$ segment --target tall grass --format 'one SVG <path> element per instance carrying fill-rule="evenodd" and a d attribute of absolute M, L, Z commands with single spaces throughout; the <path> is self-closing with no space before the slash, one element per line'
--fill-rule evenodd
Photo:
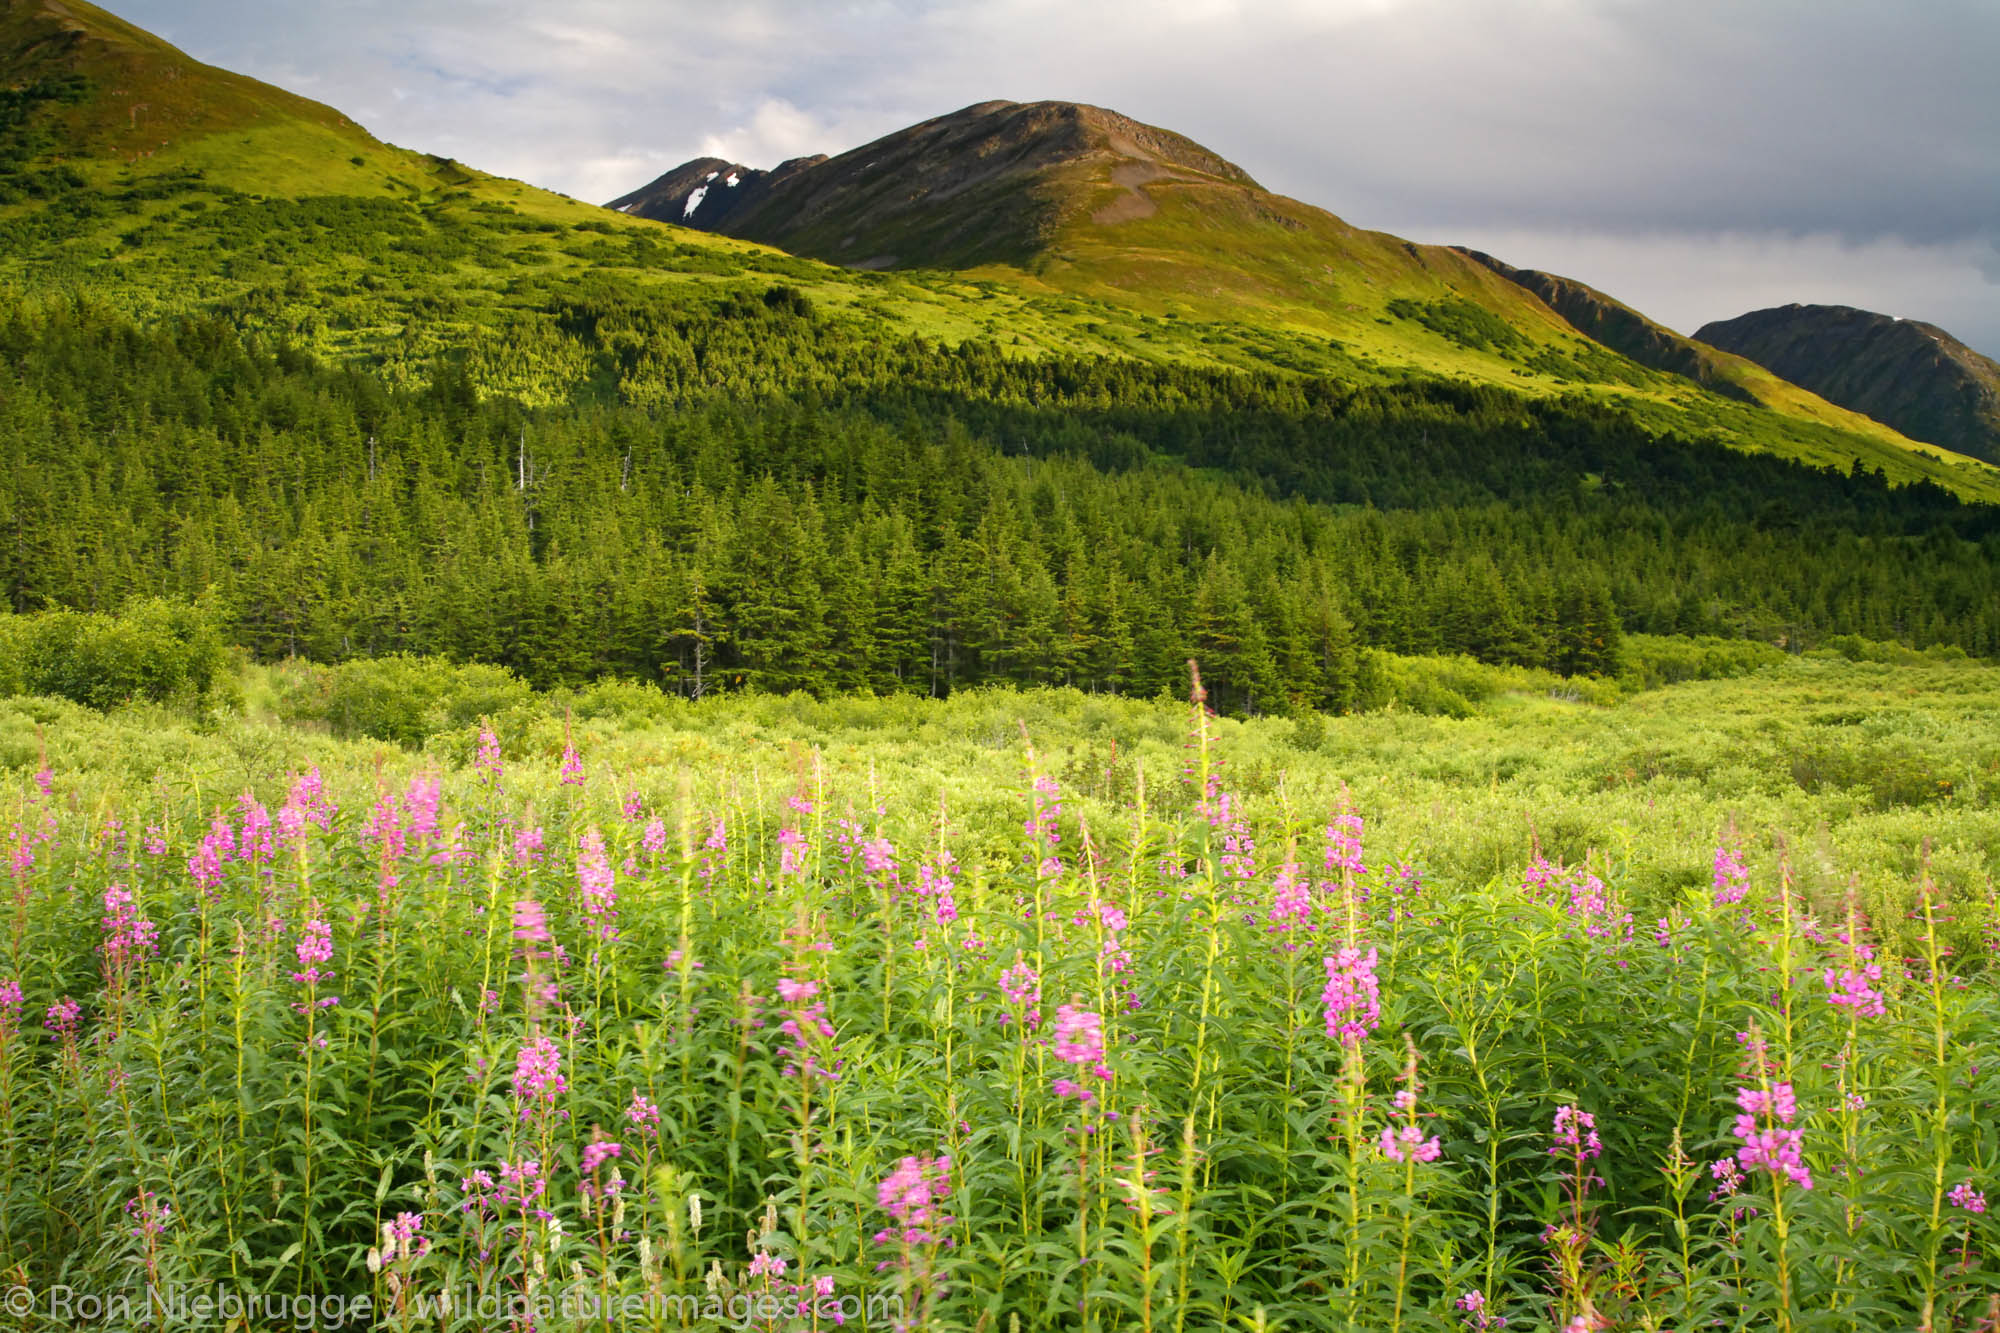
<path fill-rule="evenodd" d="M 219 1284 L 245 1292 L 370 1296 L 385 1327 L 502 1328 L 490 1311 L 572 1296 L 537 1327 L 685 1327 L 711 1302 L 757 1328 L 1213 1328 L 1980 1328 L 2000 1293 L 1984 1199 L 1996 1167 L 1992 851 L 1987 741 L 1949 722 L 1996 690 L 1986 668 L 1803 662 L 1754 680 L 1688 685 L 1607 708 L 1516 694 L 1468 721 L 1394 715 L 1340 720 L 1302 749 L 1289 722 L 1225 723 L 1187 705 L 993 693 L 938 703 L 758 699 L 600 711 L 583 695 L 432 733 L 421 754 L 224 717 L 193 728 L 153 712 L 106 717 L 38 700 L 6 705 L 21 773 L 5 801 L 8 909 L 0 944 L 0 1274 L 35 1291 Z M 1882 805 L 1868 788 L 1799 785 L 1787 757 L 1800 736 L 1857 733 L 1840 744 L 1921 746 L 1952 797 Z"/>

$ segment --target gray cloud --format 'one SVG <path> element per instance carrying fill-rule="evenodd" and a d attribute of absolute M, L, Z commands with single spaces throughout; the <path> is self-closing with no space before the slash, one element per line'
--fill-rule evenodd
<path fill-rule="evenodd" d="M 911 122 L 990 97 L 1092 101 L 1191 135 L 1274 187 L 1369 227 L 1478 245 L 1515 262 L 1572 273 L 1683 329 L 1774 301 L 1839 299 L 1937 322 L 1991 354 L 2000 353 L 2000 188 L 2000 7 L 1987 0 L 1177 0 L 709 0 L 575 0 L 559 9 L 518 0 L 347 0 L 331 7 L 292 0 L 123 0 L 118 11 L 205 58 L 334 103 L 383 137 L 594 200 L 609 198 L 700 152 L 765 164 L 802 152 L 842 150 Z"/>

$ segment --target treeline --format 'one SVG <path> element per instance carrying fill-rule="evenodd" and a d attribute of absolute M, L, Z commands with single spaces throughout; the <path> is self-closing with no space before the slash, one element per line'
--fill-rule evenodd
<path fill-rule="evenodd" d="M 1352 706 L 1363 645 L 1596 675 L 1616 669 L 1621 631 L 1751 637 L 1800 647 L 1834 633 L 2000 653 L 1994 516 L 1931 487 L 1899 488 L 1693 443 L 1659 443 L 1614 415 L 1438 385 L 1344 392 L 1298 382 L 1117 364 L 1031 362 L 913 343 L 855 355 L 848 380 L 779 397 L 754 333 L 814 322 L 783 299 L 742 310 L 737 338 L 703 362 L 709 401 L 649 409 L 603 402 L 535 412 L 477 396 L 463 368 L 443 368 L 428 392 L 394 393 L 363 368 L 327 368 L 287 349 L 250 349 L 221 321 L 190 320 L 143 329 L 86 309 L 14 315 L 0 330 L 8 388 L 0 407 L 0 587 L 13 610 L 116 607 L 135 596 L 205 597 L 253 653 L 334 660 L 401 650 L 504 664 L 540 686 L 617 673 L 692 693 L 731 689 L 944 693 L 981 682 L 1053 683 L 1146 695 L 1182 688 L 1186 658 L 1198 658 L 1218 706 L 1242 712 Z M 730 396 L 731 364 L 768 395 Z"/>

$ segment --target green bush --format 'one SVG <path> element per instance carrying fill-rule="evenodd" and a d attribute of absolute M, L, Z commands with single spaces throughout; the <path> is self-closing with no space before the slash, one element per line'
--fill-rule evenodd
<path fill-rule="evenodd" d="M 396 654 L 307 670 L 286 683 L 279 704 L 281 715 L 289 722 L 310 721 L 322 723 L 342 738 L 368 737 L 411 747 L 419 747 L 432 735 L 469 726 L 482 717 L 498 715 L 525 704 L 533 697 L 529 686 L 505 667 L 482 664 L 457 664 L 442 658 Z"/>
<path fill-rule="evenodd" d="M 1405 656 L 1368 650 L 1362 656 L 1357 705 L 1362 712 L 1390 708 L 1438 716 L 1465 718 L 1473 716 L 1481 703 L 1501 693 L 1546 693 L 1597 704 L 1615 701 L 1618 691 L 1610 682 L 1560 676 L 1546 669 L 1488 664 L 1466 656 Z"/>
<path fill-rule="evenodd" d="M 152 600 L 135 603 L 119 614 L 56 611 L 0 618 L 0 690 L 10 693 L 60 697 L 101 710 L 133 701 L 197 707 L 207 703 L 223 681 L 233 678 L 234 662 L 208 611 L 190 604 Z"/>
<path fill-rule="evenodd" d="M 1700 636 L 1664 636 L 1628 633 L 1624 636 L 1620 681 L 1629 689 L 1649 689 L 1694 680 L 1732 678 L 1783 662 L 1786 654 L 1776 646 L 1758 640 Z"/>
<path fill-rule="evenodd" d="M 1849 661 L 1904 666 L 1910 666 L 1942 661 L 1968 661 L 1969 655 L 1958 645 L 1934 644 L 1920 651 L 1900 643 L 1879 641 L 1849 634 L 1830 636 L 1814 653 L 1819 656 L 1837 655 Z"/>

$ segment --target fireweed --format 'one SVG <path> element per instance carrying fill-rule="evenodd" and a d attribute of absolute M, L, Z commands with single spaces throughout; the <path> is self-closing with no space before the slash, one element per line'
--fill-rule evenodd
<path fill-rule="evenodd" d="M 770 1294 L 803 1326 L 836 1294 L 901 1293 L 911 1326 L 1098 1328 L 1487 1328 L 1593 1319 L 1619 1327 L 1816 1326 L 1976 1327 L 1992 1289 L 1988 1053 L 2000 1032 L 1982 941 L 1998 935 L 1986 895 L 1868 883 L 1873 921 L 1824 917 L 1839 882 L 1749 879 L 1745 837 L 1708 827 L 1539 863 L 1496 833 L 1486 870 L 1418 841 L 1387 856 L 1363 848 L 1380 794 L 1287 787 L 1196 702 L 1188 708 L 1186 770 L 1141 773 L 1116 811 L 1060 753 L 1007 793 L 912 791 L 812 754 L 592 751 L 579 732 L 565 783 L 555 728 L 503 740 L 489 722 L 416 758 L 315 749 L 320 769 L 194 788 L 54 769 L 47 793 L 24 772 L 0 822 L 14 920 L 0 940 L 0 1253 L 31 1283 L 105 1281 L 209 1265 L 258 1290 L 378 1292 L 385 1326 L 484 1328 L 476 1309 L 415 1313 L 441 1293 Z M 1628 943 L 1626 915 L 1667 924 L 1667 946 Z"/>
<path fill-rule="evenodd" d="M 1598 1327 L 1596 1276 L 1586 1261 L 1595 1232 L 1595 1217 L 1589 1201 L 1591 1193 L 1605 1184 L 1591 1164 L 1604 1152 L 1593 1114 L 1565 1104 L 1554 1112 L 1547 1155 L 1556 1160 L 1556 1178 L 1566 1207 L 1543 1231 L 1551 1253 L 1551 1268 L 1556 1288 L 1556 1310 L 1565 1321 L 1584 1321 L 1580 1326 L 1587 1329 Z"/>

